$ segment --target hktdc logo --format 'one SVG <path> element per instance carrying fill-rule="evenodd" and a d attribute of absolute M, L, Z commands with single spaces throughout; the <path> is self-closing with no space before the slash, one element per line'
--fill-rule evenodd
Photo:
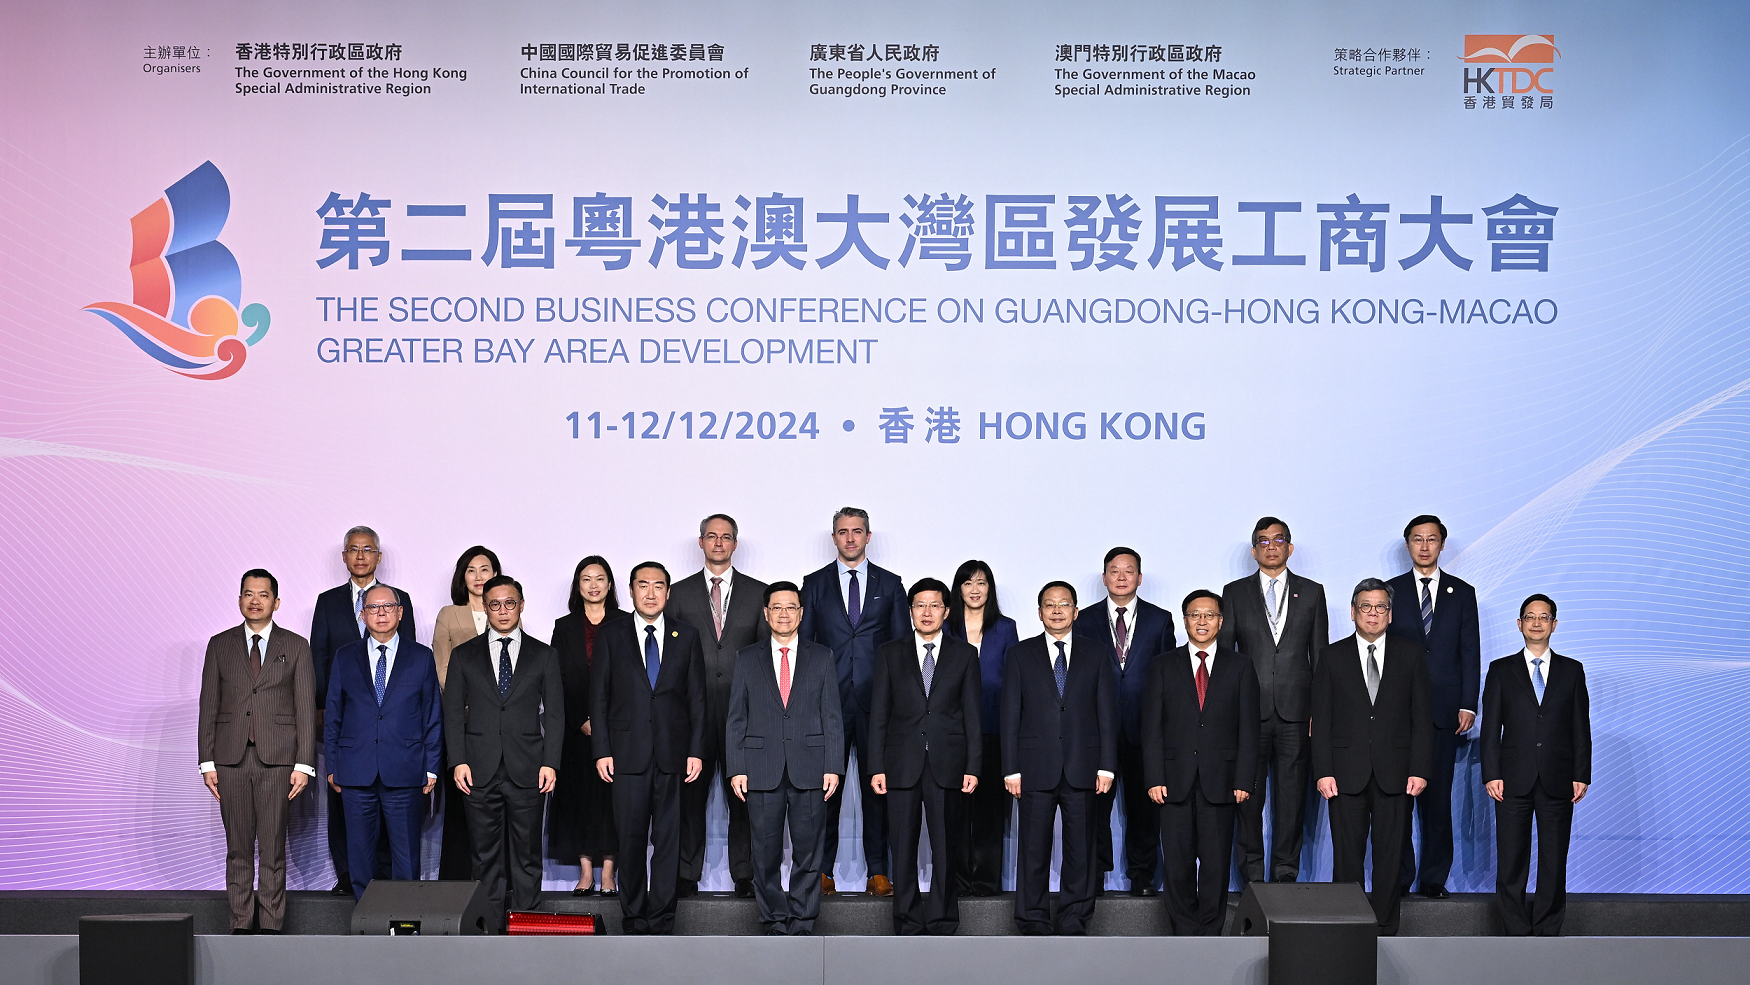
<path fill-rule="evenodd" d="M 1551 34 L 1497 35 L 1466 35 L 1462 55 L 1464 108 L 1469 109 L 1553 109 L 1553 63 L 1561 54 Z"/>

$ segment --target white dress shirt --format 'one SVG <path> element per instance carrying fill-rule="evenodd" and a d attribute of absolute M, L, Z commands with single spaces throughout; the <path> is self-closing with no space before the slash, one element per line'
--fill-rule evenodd
<path fill-rule="evenodd" d="M 520 654 L 522 638 L 520 623 L 507 634 L 493 629 L 488 632 L 488 649 L 495 680 L 500 656 L 504 649 L 499 641 L 503 639 L 512 640 L 508 651 L 511 671 L 514 676 Z"/>
<path fill-rule="evenodd" d="M 1073 632 L 1067 634 L 1060 639 L 1054 636 L 1047 630 L 1046 637 L 1048 660 L 1054 668 L 1058 653 L 1057 644 L 1062 642 L 1067 678 L 1067 670 L 1073 659 Z M 1105 770 L 1097 770 L 1098 776 L 1110 779 L 1116 778 L 1112 772 Z M 1022 777 L 1020 773 L 1005 775 L 1005 780 L 1016 780 Z"/>
<path fill-rule="evenodd" d="M 1205 664 L 1209 674 L 1213 674 L 1218 640 L 1211 640 L 1210 644 L 1201 648 L 1194 642 L 1188 643 L 1189 659 L 1193 680 L 1195 679 L 1199 662 L 1198 653 L 1200 649 L 1208 656 Z"/>
<path fill-rule="evenodd" d="M 252 636 L 260 635 L 259 646 L 263 665 L 267 658 L 269 640 L 275 625 L 271 621 L 258 633 L 251 631 L 245 622 L 243 626 L 245 644 L 253 644 Z M 314 768 L 308 764 L 296 763 L 292 769 L 314 778 L 316 774 Z M 204 761 L 199 764 L 199 772 L 203 774 L 216 771 L 216 765 L 214 761 Z"/>
<path fill-rule="evenodd" d="M 1285 567 L 1283 572 L 1273 579 L 1260 569 L 1258 573 L 1260 588 L 1260 597 L 1264 602 L 1265 613 L 1268 621 L 1270 616 L 1268 600 L 1270 584 L 1274 580 L 1277 603 L 1276 619 L 1270 625 L 1274 643 L 1279 643 L 1283 628 L 1286 623 L 1289 597 L 1288 584 L 1289 586 L 1288 572 Z"/>
<path fill-rule="evenodd" d="M 1382 634 L 1377 640 L 1370 643 L 1358 631 L 1355 636 L 1358 646 L 1358 656 L 1364 679 L 1365 681 L 1369 646 L 1375 647 L 1374 659 L 1376 660 L 1382 680 L 1384 671 L 1386 634 Z"/>
<path fill-rule="evenodd" d="M 780 653 L 780 648 L 787 648 L 792 684 L 794 684 L 797 660 L 800 642 L 799 634 L 786 643 L 781 641 L 775 636 L 771 638 L 771 657 L 774 674 L 774 680 L 782 681 L 781 666 L 783 657 Z"/>
<path fill-rule="evenodd" d="M 1538 659 L 1542 661 L 1540 671 L 1545 683 L 1546 692 L 1551 679 L 1552 659 L 1552 651 L 1547 648 L 1542 654 L 1534 654 L 1528 647 L 1522 650 L 1522 656 L 1525 662 L 1528 678 L 1531 678 L 1534 669 L 1532 659 Z"/>
<path fill-rule="evenodd" d="M 924 645 L 929 643 L 933 648 L 932 653 L 936 658 L 939 666 L 945 635 L 940 629 L 933 639 L 927 639 L 920 633 L 914 630 L 915 654 L 921 673 L 925 657 Z"/>
<path fill-rule="evenodd" d="M 841 558 L 835 560 L 842 594 L 845 601 L 847 615 L 851 607 L 850 572 L 855 571 L 858 575 L 857 583 L 858 609 L 860 614 L 863 610 L 868 597 L 868 572 L 865 567 L 866 555 L 864 560 L 860 560 L 855 568 L 846 565 Z"/>
<path fill-rule="evenodd" d="M 1431 579 L 1427 585 L 1431 602 L 1431 611 L 1438 609 L 1440 593 L 1441 570 L 1437 567 L 1431 576 L 1426 576 L 1412 566 L 1411 576 L 1415 593 L 1412 607 L 1417 614 L 1418 621 L 1420 620 L 1421 604 L 1421 598 L 1423 586 L 1422 580 L 1425 576 Z"/>
<path fill-rule="evenodd" d="M 378 586 L 379 582 L 374 579 L 368 584 L 362 587 L 349 578 L 349 586 L 351 590 L 351 601 L 359 627 L 361 637 L 366 636 L 361 606 L 361 596 L 373 588 Z M 399 593 L 396 594 L 397 601 L 399 601 Z"/>
<path fill-rule="evenodd" d="M 1129 647 L 1135 638 L 1138 602 L 1137 597 L 1133 596 L 1131 600 L 1123 605 L 1126 631 L 1125 651 L 1118 654 L 1120 665 L 1124 665 L 1127 661 Z M 1117 630 L 1118 604 L 1108 596 L 1106 602 L 1109 632 L 1116 648 L 1118 639 Z"/>
<path fill-rule="evenodd" d="M 635 634 L 637 638 L 638 651 L 642 659 L 645 653 L 645 644 L 650 635 L 646 633 L 646 627 L 653 627 L 655 631 L 654 635 L 658 649 L 659 660 L 664 650 L 666 626 L 664 616 L 660 611 L 653 621 L 646 621 L 642 613 L 636 613 L 634 620 Z M 647 675 L 649 670 L 647 658 L 644 662 Z"/>
<path fill-rule="evenodd" d="M 719 575 L 715 574 L 708 568 L 702 569 L 707 605 L 708 609 L 715 609 L 711 604 L 710 597 L 713 578 L 720 578 L 719 592 L 721 600 L 721 608 L 716 610 L 715 614 L 720 622 L 727 624 L 727 614 L 731 597 L 734 574 L 734 570 L 732 566 Z"/>

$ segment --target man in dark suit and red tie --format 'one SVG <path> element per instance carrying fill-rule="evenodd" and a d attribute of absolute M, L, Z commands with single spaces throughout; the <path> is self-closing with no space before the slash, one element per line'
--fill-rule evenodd
<path fill-rule="evenodd" d="M 734 796 L 746 802 L 751 832 L 751 856 L 760 922 L 769 936 L 811 936 L 819 910 L 822 887 L 819 873 L 827 804 L 839 789 L 846 759 L 837 672 L 830 649 L 800 637 L 800 589 L 792 582 L 779 581 L 764 589 L 764 617 L 771 636 L 738 652 L 726 722 L 726 753 Z M 787 820 L 791 849 L 791 871 L 788 894 L 781 881 L 782 851 Z"/>
<path fill-rule="evenodd" d="M 753 897 L 753 874 L 746 803 L 731 793 L 724 746 L 726 714 L 737 654 L 769 633 L 762 612 L 766 584 L 732 567 L 738 540 L 738 523 L 727 514 L 714 514 L 701 522 L 698 542 L 704 557 L 704 568 L 675 583 L 667 611 L 697 629 L 702 637 L 706 715 L 702 780 L 682 786 L 680 896 L 695 894 L 703 871 L 706 837 L 706 812 L 713 774 L 721 767 L 728 817 L 727 858 L 737 897 Z"/>
<path fill-rule="evenodd" d="M 1313 681 L 1311 714 L 1313 771 L 1318 791 L 1329 803 L 1333 860 L 1333 882 L 1367 884 L 1365 865 L 1371 833 L 1372 865 L 1370 898 L 1381 936 L 1397 934 L 1402 887 L 1399 878 L 1404 826 L 1409 822 L 1410 799 L 1423 792 L 1431 765 L 1431 718 L 1428 678 L 1424 649 L 1418 644 L 1386 635 L 1394 597 L 1389 585 L 1376 577 L 1359 581 L 1352 594 L 1351 613 L 1356 633 L 1327 647 Z"/>
<path fill-rule="evenodd" d="M 387 830 L 392 879 L 420 879 L 421 832 L 426 796 L 435 788 L 441 766 L 443 733 L 442 700 L 432 651 L 419 643 L 400 640 L 401 603 L 391 586 L 378 585 L 365 592 L 362 613 L 368 634 L 364 640 L 346 644 L 337 651 L 331 674 L 325 721 L 327 783 L 342 797 L 348 819 L 349 859 L 355 899 L 361 897 L 374 872 L 380 830 Z"/>
<path fill-rule="evenodd" d="M 1039 614 L 1045 632 L 1013 646 L 1006 657 L 1001 732 L 1005 789 L 1019 800 L 1015 921 L 1022 935 L 1086 935 L 1094 912 L 1099 876 L 1095 851 L 1095 795 L 1110 790 L 1117 766 L 1118 712 L 1111 657 L 1100 638 L 1072 633 L 1077 611 L 1074 587 L 1054 580 L 1039 592 Z M 1054 820 L 1062 813 L 1060 891 L 1055 918 L 1050 911 L 1048 895 Z"/>
<path fill-rule="evenodd" d="M 1260 686 L 1258 762 L 1251 797 L 1241 805 L 1238 840 L 1242 854 L 1240 870 L 1243 881 L 1295 882 L 1299 875 L 1307 790 L 1312 679 L 1329 639 L 1325 593 L 1321 584 L 1287 570 L 1295 546 L 1287 523 L 1268 515 L 1254 525 L 1251 547 L 1258 571 L 1228 584 L 1222 589 L 1223 621 L 1219 642 L 1223 649 L 1236 649 L 1252 659 Z M 1266 780 L 1271 777 L 1272 832 L 1267 861 L 1264 834 Z"/>
<path fill-rule="evenodd" d="M 364 592 L 378 584 L 376 574 L 384 556 L 379 536 L 371 527 L 361 525 L 352 527 L 344 536 L 341 556 L 350 576 L 348 582 L 319 594 L 314 607 L 310 640 L 315 677 L 319 735 L 334 655 L 342 645 L 364 639 L 365 631 L 362 610 Z M 338 896 L 354 894 L 349 868 L 349 851 L 343 798 L 330 787 L 327 797 L 327 835 L 329 852 L 338 880 L 331 893 Z M 396 593 L 402 606 L 401 639 L 407 643 L 415 642 L 413 603 L 408 594 L 397 587 Z M 390 874 L 386 852 L 378 857 L 373 874 L 381 878 Z"/>
<path fill-rule="evenodd" d="M 526 634 L 520 626 L 524 603 L 521 584 L 507 575 L 497 575 L 484 584 L 482 594 L 487 614 L 487 631 L 457 646 L 452 652 L 443 693 L 446 742 L 456 786 L 467 799 L 465 806 L 471 840 L 473 877 L 485 884 L 489 907 L 502 928 L 506 909 L 531 910 L 539 901 L 542 873 L 542 830 L 545 796 L 555 788 L 564 745 L 564 690 L 558 654 L 544 642 Z"/>
<path fill-rule="evenodd" d="M 1138 597 L 1141 584 L 1140 555 L 1135 549 L 1121 546 L 1108 550 L 1103 563 L 1103 582 L 1109 596 L 1078 615 L 1075 632 L 1104 639 L 1112 649 L 1121 723 L 1118 780 L 1113 789 L 1097 797 L 1096 843 L 1101 873 L 1112 870 L 1115 852 L 1110 830 L 1111 813 L 1121 788 L 1125 819 L 1124 854 L 1131 896 L 1154 896 L 1160 855 L 1159 809 L 1148 797 L 1144 778 L 1140 718 L 1141 700 L 1155 655 L 1174 649 L 1176 637 L 1171 613 Z"/>
<path fill-rule="evenodd" d="M 1413 569 L 1390 580 L 1395 600 L 1389 633 L 1422 645 L 1427 653 L 1434 733 L 1431 738 L 1432 766 L 1427 789 L 1413 801 L 1421 823 L 1420 893 L 1431 899 L 1447 899 L 1446 883 L 1453 859 L 1451 796 L 1455 761 L 1463 735 L 1474 726 L 1480 679 L 1480 635 L 1476 591 L 1470 584 L 1440 569 L 1439 560 L 1447 538 L 1447 528 L 1437 516 L 1421 514 L 1405 525 L 1404 538 Z M 1400 881 L 1406 894 L 1417 876 L 1417 860 L 1412 849 L 1410 826 L 1406 824 Z"/>
<path fill-rule="evenodd" d="M 629 582 L 635 613 L 602 625 L 591 670 L 593 741 L 600 778 L 611 785 L 615 824 L 619 835 L 618 876 L 624 933 L 662 935 L 674 933 L 680 854 L 681 785 L 698 781 L 703 768 L 705 713 L 702 642 L 699 630 L 664 613 L 670 597 L 668 570 L 658 562 L 646 561 L 633 568 Z"/>
<path fill-rule="evenodd" d="M 908 595 L 913 634 L 883 645 L 878 652 L 872 688 L 868 763 L 873 788 L 887 799 L 889 841 L 893 851 L 893 918 L 896 935 L 953 935 L 958 929 L 959 915 L 954 860 L 959 856 L 964 796 L 976 791 L 982 755 L 981 674 L 977 648 L 945 634 L 949 587 L 935 578 L 924 578 L 913 584 Z M 927 828 L 932 861 L 931 887 L 926 902 L 919 893 L 918 850 L 921 830 Z"/>
<path fill-rule="evenodd" d="M 227 843 L 226 878 L 232 934 L 249 934 L 258 926 L 262 933 L 279 934 L 285 917 L 285 847 L 290 804 L 313 778 L 317 734 L 314 675 L 308 644 L 301 636 L 273 624 L 272 617 L 279 605 L 277 578 L 264 569 L 251 569 L 241 578 L 239 604 L 244 623 L 210 638 L 202 670 L 197 737 L 202 779 L 219 803 Z"/>
<path fill-rule="evenodd" d="M 1548 595 L 1536 594 L 1522 602 L 1518 623 L 1525 645 L 1520 652 L 1492 661 L 1484 688 L 1481 751 L 1486 792 L 1495 800 L 1498 853 L 1496 898 L 1507 934 L 1517 936 L 1558 936 L 1564 919 L 1568 853 L 1575 805 L 1586 796 L 1591 781 L 1592 747 L 1588 692 L 1583 664 L 1552 650 L 1549 644 L 1556 626 L 1556 603 Z M 1539 858 L 1535 896 L 1528 907 L 1526 893 L 1534 818 Z"/>
<path fill-rule="evenodd" d="M 1160 655 L 1152 667 L 1141 705 L 1144 766 L 1148 796 L 1159 808 L 1166 871 L 1165 894 L 1174 934 L 1220 936 L 1225 918 L 1236 809 L 1249 798 L 1256 765 L 1258 684 L 1248 656 L 1216 646 L 1222 619 L 1220 596 L 1200 589 L 1187 595 L 1182 607 L 1189 643 Z"/>
<path fill-rule="evenodd" d="M 863 848 L 868 875 L 868 891 L 881 897 L 893 894 L 888 868 L 886 801 L 869 786 L 868 716 L 872 705 L 872 685 L 877 649 L 886 642 L 907 637 L 911 629 L 901 577 L 867 561 L 866 550 L 872 536 L 867 511 L 846 506 L 834 514 L 831 534 L 838 554 L 835 561 L 803 578 L 801 638 L 824 645 L 833 652 L 838 669 L 845 730 L 859 764 Z M 836 892 L 832 873 L 837 860 L 839 816 L 844 797 L 829 800 L 822 870 L 823 893 Z"/>

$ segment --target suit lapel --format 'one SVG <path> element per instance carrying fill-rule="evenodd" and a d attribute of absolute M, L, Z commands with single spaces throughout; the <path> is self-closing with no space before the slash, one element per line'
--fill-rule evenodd
<path fill-rule="evenodd" d="M 760 677 L 770 689 L 771 696 L 778 702 L 779 707 L 786 707 L 779 685 L 776 665 L 773 661 L 772 647 L 768 641 L 765 653 L 765 658 L 761 663 Z M 794 695 L 798 676 L 802 641 L 799 635 L 790 646 L 791 691 Z"/>
<path fill-rule="evenodd" d="M 672 673 L 683 673 L 683 671 L 670 671 L 670 655 L 678 658 L 680 654 L 680 636 L 679 631 L 665 615 L 664 626 L 665 638 L 659 641 L 660 661 L 658 671 L 658 684 L 662 684 L 665 677 L 672 677 Z M 646 670 L 646 679 L 648 682 L 648 670 Z"/>

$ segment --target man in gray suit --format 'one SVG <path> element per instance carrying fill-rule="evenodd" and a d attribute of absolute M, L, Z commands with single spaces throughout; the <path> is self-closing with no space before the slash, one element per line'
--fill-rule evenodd
<path fill-rule="evenodd" d="M 762 608 L 766 584 L 732 568 L 732 559 L 738 543 L 738 525 L 732 517 L 719 512 L 700 522 L 699 545 L 704 557 L 704 569 L 674 584 L 666 612 L 700 632 L 704 652 L 706 713 L 703 774 L 698 782 L 682 785 L 681 804 L 679 897 L 696 894 L 705 856 L 706 812 L 713 773 L 720 768 L 728 813 L 727 855 L 737 897 L 753 897 L 753 877 L 746 803 L 731 794 L 724 747 L 727 708 L 737 652 L 769 634 Z"/>
<path fill-rule="evenodd" d="M 820 874 L 828 802 L 837 790 L 846 764 L 837 670 L 830 648 L 798 637 L 802 614 L 799 587 L 790 582 L 775 582 L 764 590 L 764 616 L 771 629 L 771 639 L 750 645 L 738 652 L 726 719 L 726 758 L 732 791 L 746 803 L 750 821 L 754 892 L 767 935 L 810 936 L 819 910 L 822 885 Z M 779 879 L 786 815 L 792 844 L 790 888 L 787 896 Z"/>
<path fill-rule="evenodd" d="M 198 746 L 202 779 L 218 801 L 227 841 L 226 879 L 233 934 L 250 934 L 258 913 L 261 933 L 279 934 L 285 917 L 285 851 L 289 806 L 314 775 L 316 736 L 315 672 L 307 640 L 272 623 L 279 604 L 277 579 L 264 569 L 251 569 L 241 579 L 239 605 L 245 623 L 211 637 L 206 651 L 199 699 Z M 257 890 L 256 856 L 259 847 L 260 872 Z"/>

